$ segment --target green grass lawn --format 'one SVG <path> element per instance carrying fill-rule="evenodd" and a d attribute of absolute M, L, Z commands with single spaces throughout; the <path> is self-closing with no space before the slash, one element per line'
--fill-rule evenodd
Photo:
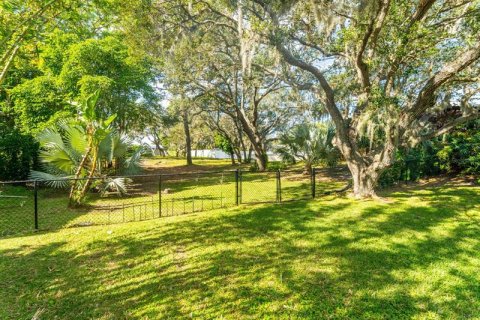
<path fill-rule="evenodd" d="M 480 189 L 473 187 L 454 187 L 442 186 L 423 190 L 411 188 L 385 195 L 392 200 L 388 203 L 373 201 L 354 201 L 348 198 L 330 196 L 316 200 L 233 208 L 117 225 L 62 229 L 56 232 L 0 239 L 0 319 L 30 319 L 37 311 L 40 319 L 104 319 L 215 318 L 238 319 L 244 318 L 379 319 L 480 319 Z"/>

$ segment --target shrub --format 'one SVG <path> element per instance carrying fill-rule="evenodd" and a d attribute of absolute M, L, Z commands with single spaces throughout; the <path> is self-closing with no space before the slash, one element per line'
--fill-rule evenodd
<path fill-rule="evenodd" d="M 447 136 L 443 144 L 443 148 L 438 152 L 439 162 L 442 169 L 448 172 L 464 173 L 469 174 L 480 174 L 480 122 L 478 121 L 467 125 Z"/>
<path fill-rule="evenodd" d="M 432 142 L 428 141 L 414 148 L 404 148 L 397 151 L 395 162 L 391 167 L 384 171 L 379 180 L 379 185 L 382 187 L 388 186 L 400 181 L 415 181 L 423 177 L 430 176 L 445 172 L 444 167 L 441 166 L 438 154 L 440 147 L 437 142 Z"/>
<path fill-rule="evenodd" d="M 442 137 L 428 141 L 414 148 L 408 148 L 400 149 L 397 153 L 395 163 L 381 175 L 379 182 L 379 186 L 388 186 L 400 181 L 414 181 L 420 178 L 443 173 L 468 174 L 480 175 L 480 121 L 478 120 L 469 123 Z"/>
<path fill-rule="evenodd" d="M 267 163 L 267 171 L 273 171 L 282 170 L 286 170 L 288 166 L 286 162 L 278 161 L 272 161 Z"/>
<path fill-rule="evenodd" d="M 5 128 L 0 128 L 0 180 L 23 180 L 28 178 L 31 169 L 38 167 L 38 156 L 39 146 L 33 137 L 29 135 L 21 134 L 17 129 L 9 130 Z"/>

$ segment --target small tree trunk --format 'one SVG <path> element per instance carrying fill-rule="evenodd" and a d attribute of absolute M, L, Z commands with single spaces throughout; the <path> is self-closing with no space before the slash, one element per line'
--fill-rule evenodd
<path fill-rule="evenodd" d="M 86 181 L 81 191 L 79 196 L 79 200 L 82 200 L 86 195 L 89 190 L 90 186 L 90 185 L 95 174 L 97 165 L 98 157 L 98 151 L 96 148 L 93 152 L 92 158 L 92 162 L 90 170 Z"/>
<path fill-rule="evenodd" d="M 83 168 L 86 164 L 86 162 L 92 150 L 93 146 L 93 141 L 90 137 L 89 140 L 89 144 L 87 149 L 84 155 L 83 156 L 78 168 L 77 169 L 75 173 L 73 183 L 70 190 L 69 197 L 69 206 L 73 206 L 76 204 L 75 201 L 75 194 L 77 187 L 78 182 L 77 179 L 79 179 Z"/>
<path fill-rule="evenodd" d="M 235 157 L 234 152 L 232 152 L 230 153 L 231 159 L 232 166 L 233 165 L 235 165 Z"/>
<path fill-rule="evenodd" d="M 16 45 L 1 71 L 0 72 L 0 84 L 2 84 L 3 83 L 15 57 L 20 47 L 19 45 Z"/>
<path fill-rule="evenodd" d="M 302 174 L 309 175 L 310 175 L 312 171 L 312 164 L 310 162 L 306 161 L 305 164 L 304 169 L 304 173 Z"/>
<path fill-rule="evenodd" d="M 162 156 L 163 154 L 162 146 L 161 145 L 160 140 L 156 139 L 154 139 L 154 145 L 155 143 L 156 150 L 158 153 L 158 155 Z"/>
<path fill-rule="evenodd" d="M 234 152 L 237 159 L 238 163 L 242 163 L 242 160 L 241 151 L 236 149 L 235 147 Z"/>
<path fill-rule="evenodd" d="M 256 161 L 258 168 L 259 171 L 265 171 L 267 167 L 267 156 L 265 152 L 260 148 L 256 147 L 254 147 L 254 149 Z"/>
<path fill-rule="evenodd" d="M 186 157 L 187 165 L 191 165 L 193 164 L 191 152 L 191 138 L 189 124 L 188 113 L 186 108 L 184 108 L 183 113 L 183 123 L 185 136 L 186 150 Z"/>

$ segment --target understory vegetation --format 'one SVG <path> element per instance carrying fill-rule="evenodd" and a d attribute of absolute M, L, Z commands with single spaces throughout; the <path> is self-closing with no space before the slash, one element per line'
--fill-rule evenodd
<path fill-rule="evenodd" d="M 476 120 L 458 128 L 453 132 L 440 139 L 434 139 L 425 142 L 414 148 L 402 148 L 396 152 L 396 160 L 392 166 L 384 172 L 378 183 L 382 186 L 389 186 L 396 182 L 405 181 L 416 181 L 421 178 L 430 177 L 441 174 L 480 176 L 480 121 Z"/>

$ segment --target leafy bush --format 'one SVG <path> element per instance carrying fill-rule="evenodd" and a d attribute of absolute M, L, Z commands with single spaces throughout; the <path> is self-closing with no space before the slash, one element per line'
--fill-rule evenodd
<path fill-rule="evenodd" d="M 480 121 L 476 121 L 471 123 L 447 136 L 444 142 L 444 146 L 438 153 L 440 166 L 443 171 L 470 174 L 480 174 Z"/>
<path fill-rule="evenodd" d="M 249 167 L 249 171 L 252 172 L 258 172 L 259 170 L 258 164 L 254 161 Z M 268 166 L 268 161 L 267 163 L 267 168 Z"/>
<path fill-rule="evenodd" d="M 38 166 L 38 157 L 39 145 L 32 136 L 28 135 L 22 134 L 16 129 L 8 130 L 5 128 L 0 128 L 0 180 L 23 180 L 28 178 L 30 171 Z"/>
<path fill-rule="evenodd" d="M 226 153 L 231 154 L 234 152 L 233 145 L 229 139 L 229 138 L 224 135 L 220 134 L 217 133 L 214 138 L 215 142 L 215 147 L 220 149 L 221 150 Z"/>
<path fill-rule="evenodd" d="M 288 166 L 289 165 L 285 162 L 279 161 L 272 161 L 267 163 L 267 171 L 273 171 L 282 170 L 286 170 Z"/>
<path fill-rule="evenodd" d="M 400 181 L 415 181 L 423 177 L 435 175 L 445 171 L 440 166 L 438 154 L 439 148 L 438 143 L 432 142 L 426 142 L 416 147 L 407 149 L 405 148 L 397 151 L 395 163 L 381 175 L 379 182 L 379 186 L 388 186 Z"/>
<path fill-rule="evenodd" d="M 46 76 L 42 76 L 35 79 L 26 81 L 16 87 L 9 92 L 13 103 L 10 110 L 15 116 L 17 126 L 24 132 L 32 133 L 40 126 L 51 119 L 54 114 L 58 112 L 71 109 L 71 106 L 65 100 L 65 96 L 61 93 L 61 88 L 57 81 L 54 77 Z"/>
<path fill-rule="evenodd" d="M 402 149 L 397 152 L 395 163 L 383 173 L 379 181 L 379 186 L 388 186 L 400 181 L 414 181 L 420 178 L 434 175 L 442 173 L 469 174 L 480 175 L 480 121 L 474 121 L 461 127 L 440 139 L 438 138 L 424 143 L 414 148 L 406 149 Z"/>

